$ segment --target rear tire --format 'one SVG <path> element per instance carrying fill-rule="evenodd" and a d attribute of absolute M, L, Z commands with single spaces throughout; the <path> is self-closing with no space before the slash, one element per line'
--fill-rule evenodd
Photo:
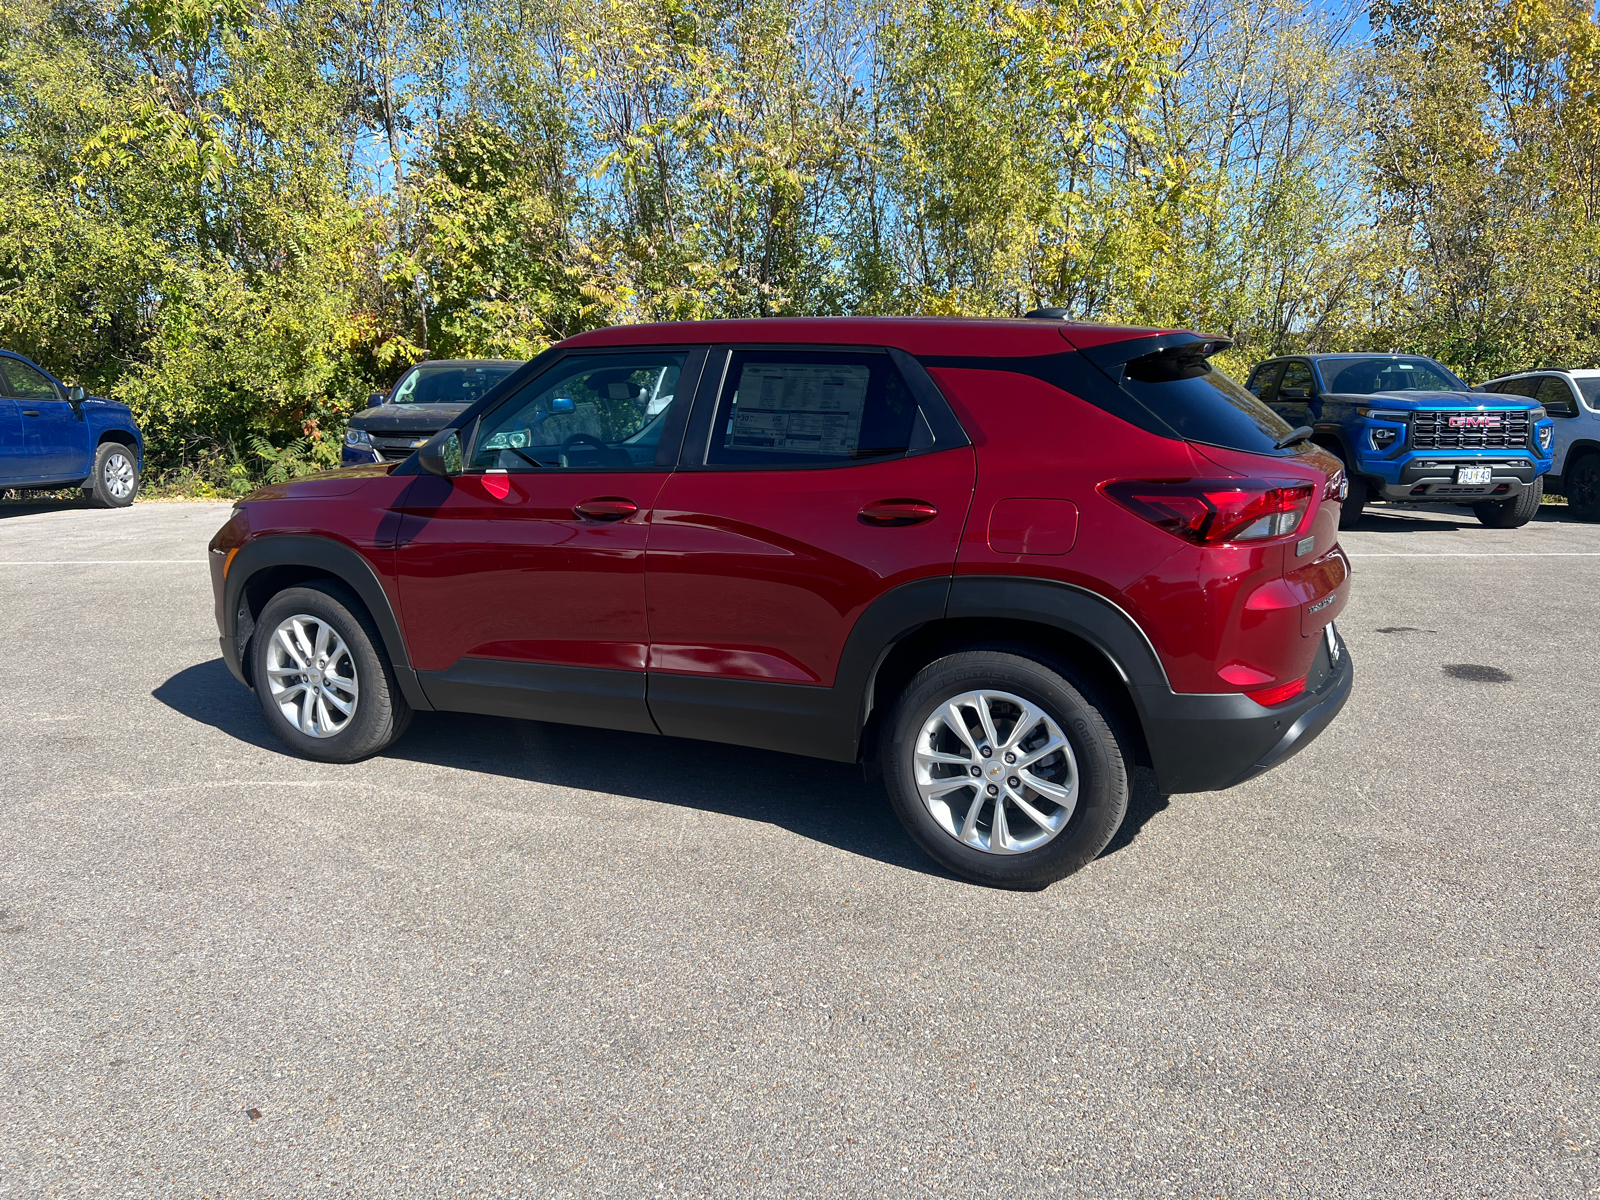
<path fill-rule="evenodd" d="M 889 714 L 881 753 L 886 786 L 895 811 L 915 842 L 941 865 L 964 878 L 993 887 L 1032 890 L 1047 886 L 1090 863 L 1114 837 L 1128 809 L 1129 790 L 1126 760 L 1108 718 L 1109 708 L 1085 685 L 1075 686 L 1058 667 L 1038 660 L 1021 648 L 964 650 L 929 663 L 911 680 Z"/>
<path fill-rule="evenodd" d="M 1337 448 L 1326 447 L 1341 463 L 1347 483 L 1347 494 L 1340 506 L 1338 528 L 1342 530 L 1353 528 L 1359 521 L 1369 498 L 1369 489 L 1366 481 L 1353 473 L 1343 451 Z"/>
<path fill-rule="evenodd" d="M 344 763 L 357 761 L 384 749 L 404 733 L 413 713 L 399 689 L 380 636 L 361 602 L 340 583 L 319 580 L 278 593 L 263 608 L 250 641 L 251 679 L 270 728 L 297 754 L 318 761 Z"/>
<path fill-rule="evenodd" d="M 1600 522 L 1600 454 L 1590 453 L 1568 466 L 1563 476 L 1563 490 L 1568 502 L 1568 513 L 1576 520 L 1593 523 Z"/>
<path fill-rule="evenodd" d="M 96 448 L 91 475 L 84 485 L 94 506 L 106 508 L 126 507 L 134 501 L 140 485 L 137 453 L 131 448 L 119 442 L 103 442 Z"/>
<path fill-rule="evenodd" d="M 1531 487 L 1525 489 L 1518 496 L 1502 501 L 1484 501 L 1473 505 L 1473 512 L 1485 527 L 1503 529 L 1516 528 L 1528 523 L 1539 511 L 1543 494 L 1543 477 L 1536 479 Z"/>

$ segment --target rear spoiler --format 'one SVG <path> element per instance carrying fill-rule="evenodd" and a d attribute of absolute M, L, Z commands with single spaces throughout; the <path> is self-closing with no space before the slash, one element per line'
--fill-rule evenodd
<path fill-rule="evenodd" d="M 1205 360 L 1233 345 L 1232 339 L 1214 335 L 1199 335 L 1188 332 L 1172 332 L 1131 339 L 1081 350 L 1083 356 L 1115 379 L 1127 377 L 1150 382 L 1188 378 L 1207 373 L 1211 369 Z"/>

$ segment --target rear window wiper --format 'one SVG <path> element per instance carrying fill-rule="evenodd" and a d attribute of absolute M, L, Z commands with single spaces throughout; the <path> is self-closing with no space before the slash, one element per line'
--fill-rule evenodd
<path fill-rule="evenodd" d="M 1294 429 L 1273 444 L 1275 449 L 1283 449 L 1295 443 L 1310 438 L 1314 432 L 1313 428 L 1308 426 L 1302 426 Z"/>

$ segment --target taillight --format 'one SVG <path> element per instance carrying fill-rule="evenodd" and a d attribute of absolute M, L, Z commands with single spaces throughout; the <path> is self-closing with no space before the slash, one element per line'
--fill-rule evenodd
<path fill-rule="evenodd" d="M 1299 529 L 1316 491 L 1311 482 L 1250 479 L 1191 479 L 1183 480 L 1122 480 L 1100 484 L 1101 492 L 1130 511 L 1177 537 L 1202 545 L 1260 540 L 1287 535 Z"/>
<path fill-rule="evenodd" d="M 1259 705 L 1269 707 L 1281 704 L 1303 693 L 1306 685 L 1306 676 L 1296 680 L 1269 688 L 1246 692 L 1247 696 Z"/>

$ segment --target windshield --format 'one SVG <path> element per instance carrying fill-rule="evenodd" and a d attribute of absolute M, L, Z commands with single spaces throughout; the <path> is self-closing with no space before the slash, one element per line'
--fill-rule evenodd
<path fill-rule="evenodd" d="M 1386 356 L 1354 359 L 1324 359 L 1319 362 L 1326 390 L 1333 393 L 1368 395 L 1383 392 L 1410 391 L 1468 391 L 1467 385 L 1440 365 L 1428 359 Z"/>
<path fill-rule="evenodd" d="M 1591 408 L 1600 409 L 1600 376 L 1574 379 L 1586 404 Z"/>
<path fill-rule="evenodd" d="M 442 404 L 471 404 L 522 365 L 518 363 L 486 363 L 463 366 L 419 366 L 403 379 L 391 403 Z"/>

